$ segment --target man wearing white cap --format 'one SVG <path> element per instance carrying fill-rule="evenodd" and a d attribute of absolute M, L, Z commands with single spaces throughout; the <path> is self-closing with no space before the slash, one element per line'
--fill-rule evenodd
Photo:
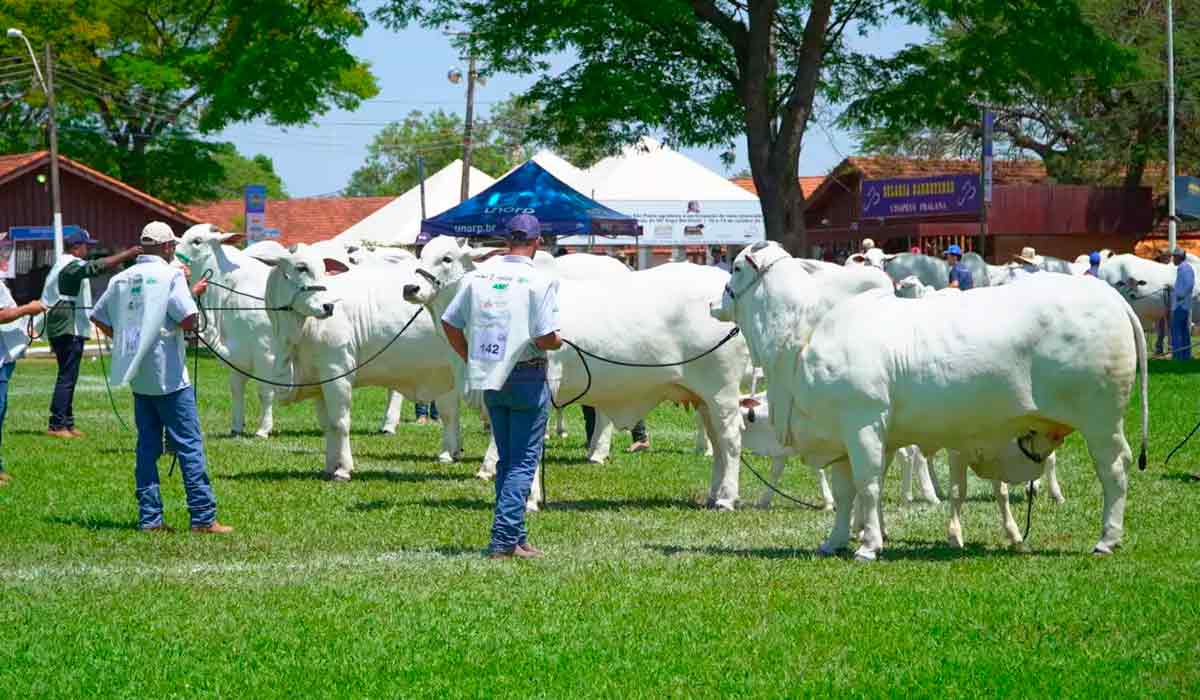
<path fill-rule="evenodd" d="M 172 531 L 164 522 L 157 462 L 163 451 L 164 434 L 177 455 L 186 494 L 193 532 L 223 534 L 233 530 L 216 520 L 216 500 L 207 474 L 203 442 L 194 393 L 186 369 L 184 330 L 194 331 L 199 312 L 193 298 L 204 293 L 208 282 L 203 279 L 189 290 L 184 272 L 170 264 L 177 240 L 168 224 L 153 221 L 142 230 L 140 242 L 146 254 L 137 256 L 135 265 L 113 277 L 93 311 L 92 320 L 113 342 L 111 377 L 114 386 L 129 385 L 133 390 L 137 439 L 135 480 L 139 511 L 139 528 L 145 531 Z"/>

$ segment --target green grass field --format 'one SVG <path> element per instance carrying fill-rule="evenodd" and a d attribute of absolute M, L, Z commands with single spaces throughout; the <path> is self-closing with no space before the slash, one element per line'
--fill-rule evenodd
<path fill-rule="evenodd" d="M 653 452 L 627 456 L 628 433 L 617 438 L 611 463 L 600 468 L 584 462 L 581 413 L 571 408 L 571 436 L 547 448 L 549 509 L 531 517 L 532 539 L 548 553 L 542 561 L 489 562 L 481 557 L 490 521 L 491 486 L 472 478 L 485 443 L 475 415 L 465 420 L 466 461 L 446 468 L 433 461 L 439 430 L 413 425 L 411 403 L 398 436 L 375 435 L 385 396 L 379 388 L 357 392 L 353 442 L 359 471 L 351 484 L 321 482 L 322 444 L 310 403 L 279 408 L 273 439 L 229 438 L 227 376 L 212 360 L 202 363 L 199 397 L 220 518 L 238 529 L 231 537 L 206 537 L 189 534 L 181 482 L 161 463 L 168 522 L 182 531 L 168 536 L 138 533 L 133 492 L 133 437 L 116 422 L 94 362 L 86 361 L 75 410 L 87 440 L 61 442 L 42 437 L 54 367 L 45 360 L 25 360 L 13 378 L 3 451 L 15 480 L 0 495 L 0 697 L 413 697 L 1020 696 L 1197 696 L 1200 686 L 1200 485 L 1186 474 L 1200 469 L 1200 437 L 1163 470 L 1163 457 L 1197 421 L 1200 366 L 1152 365 L 1151 469 L 1132 473 L 1124 548 L 1110 558 L 1089 555 L 1099 533 L 1100 487 L 1077 435 L 1060 451 L 1059 472 L 1067 504 L 1036 500 L 1030 554 L 1007 552 L 988 484 L 974 480 L 964 522 L 965 552 L 945 546 L 946 506 L 901 506 L 897 475 L 886 486 L 891 543 L 877 565 L 813 557 L 833 518 L 777 501 L 771 511 L 710 512 L 697 507 L 707 487 L 709 463 L 692 454 L 692 416 L 666 405 L 649 416 Z M 793 468 L 783 483 L 788 490 L 814 499 L 816 487 L 807 469 Z M 763 488 L 744 472 L 741 497 L 751 502 Z M 131 423 L 131 399 L 120 391 L 117 406 Z M 1136 445 L 1138 420 L 1130 405 L 1130 442 Z M 1016 492 L 1014 505 L 1024 526 L 1024 495 Z"/>

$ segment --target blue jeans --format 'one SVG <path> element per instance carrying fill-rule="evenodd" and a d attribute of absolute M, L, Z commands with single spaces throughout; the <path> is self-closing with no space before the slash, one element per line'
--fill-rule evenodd
<path fill-rule="evenodd" d="M 1171 344 L 1173 359 L 1178 360 L 1190 360 L 1192 356 L 1191 351 L 1191 342 L 1189 315 L 1189 309 L 1173 309 L 1171 319 Z"/>
<path fill-rule="evenodd" d="M 203 442 L 193 388 L 188 387 L 170 394 L 159 396 L 134 394 L 135 420 L 138 432 L 135 469 L 136 495 L 139 506 L 139 527 L 144 528 L 155 527 L 163 524 L 157 460 L 162 454 L 164 433 L 177 455 L 193 527 L 206 527 L 216 520 L 216 500 L 207 474 Z"/>
<path fill-rule="evenodd" d="M 431 402 L 427 403 L 421 402 L 415 402 L 415 414 L 417 418 L 426 417 L 436 421 L 439 417 L 438 411 L 436 406 L 436 402 Z"/>
<path fill-rule="evenodd" d="M 56 358 L 58 370 L 50 407 L 49 430 L 69 429 L 74 427 L 73 400 L 80 369 L 80 364 L 83 356 L 85 339 L 81 336 L 69 335 L 63 335 L 50 338 L 50 344 Z"/>
<path fill-rule="evenodd" d="M 550 403 L 550 397 L 546 382 L 545 368 L 515 368 L 500 391 L 484 391 L 484 397 L 499 455 L 495 479 L 496 503 L 489 551 L 494 552 L 509 552 L 517 545 L 526 543 L 525 503 L 531 488 L 537 465 L 541 461 Z"/>
<path fill-rule="evenodd" d="M 15 363 L 9 363 L 0 366 L 0 444 L 2 444 L 3 426 L 7 411 L 7 403 L 9 384 L 12 375 L 15 369 Z M 0 455 L 0 472 L 4 472 L 4 463 L 2 455 Z"/>

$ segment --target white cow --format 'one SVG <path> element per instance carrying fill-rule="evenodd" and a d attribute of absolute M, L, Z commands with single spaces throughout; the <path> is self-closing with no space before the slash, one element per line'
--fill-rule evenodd
<path fill-rule="evenodd" d="M 917 278 L 925 285 L 937 290 L 949 287 L 949 265 L 945 260 L 927 255 L 910 253 L 885 254 L 877 247 L 863 253 L 849 256 L 844 264 L 848 267 L 857 266 L 868 266 L 883 270 L 895 283 L 910 276 Z M 968 252 L 961 259 L 971 272 L 974 286 L 980 287 L 992 286 L 1000 277 L 1000 271 L 1004 269 L 988 265 L 981 256 L 973 252 Z"/>
<path fill-rule="evenodd" d="M 339 267 L 339 263 L 326 257 L 302 244 L 293 253 L 274 256 L 266 290 L 267 306 L 288 308 L 269 312 L 276 363 L 274 377 L 293 383 L 321 385 L 298 387 L 280 394 L 287 402 L 316 397 L 317 414 L 326 438 L 325 474 L 336 481 L 350 480 L 354 466 L 349 439 L 352 386 L 385 386 L 422 401 L 437 400 L 443 429 L 442 450 L 437 459 L 447 464 L 460 452 L 459 405 L 445 343 L 426 312 L 404 301 L 397 292 L 415 277 L 415 265 L 364 266 L 333 276 L 326 273 L 326 266 Z M 411 326 L 397 338 L 397 334 L 412 319 Z"/>
<path fill-rule="evenodd" d="M 1171 295 L 1177 275 L 1177 267 L 1173 264 L 1165 264 L 1128 254 L 1114 255 L 1102 265 L 1099 271 L 1099 277 L 1113 287 L 1128 301 L 1144 327 L 1151 328 L 1158 326 L 1158 322 L 1169 317 L 1171 302 Z M 1200 302 L 1200 285 L 1198 285 L 1192 296 L 1193 318 L 1196 318 L 1197 306 Z M 1164 327 L 1159 327 L 1160 334 L 1156 342 L 1156 351 L 1162 352 Z"/>
<path fill-rule="evenodd" d="M 941 448 L 955 449 L 984 476 L 1014 483 L 1035 479 L 1042 466 L 1029 456 L 1049 455 L 1069 433 L 1079 429 L 1089 448 L 1105 494 L 1101 537 L 1093 551 L 1110 554 L 1122 539 L 1128 462 L 1133 459 L 1123 431 L 1123 414 L 1137 374 L 1141 371 L 1143 437 L 1139 462 L 1144 467 L 1148 426 L 1148 405 L 1145 339 L 1135 315 L 1116 293 L 1090 280 L 1063 275 L 1036 276 L 1021 284 L 908 300 L 881 292 L 863 293 L 844 301 L 813 323 L 811 309 L 820 302 L 822 289 L 808 274 L 787 265 L 788 255 L 776 245 L 757 245 L 739 254 L 729 285 L 713 315 L 738 321 L 756 362 L 767 371 L 769 406 L 780 444 L 798 449 L 812 463 L 836 463 L 833 477 L 837 514 L 834 529 L 819 551 L 830 555 L 849 543 L 851 506 L 857 494 L 866 519 L 858 558 L 873 560 L 883 548 L 882 531 L 877 512 L 883 466 L 893 449 L 917 443 L 927 455 Z"/>
<path fill-rule="evenodd" d="M 627 362 L 666 363 L 692 358 L 713 347 L 730 333 L 731 325 L 715 321 L 706 313 L 707 299 L 723 286 L 729 275 L 714 268 L 683 263 L 663 265 L 647 271 L 630 273 L 618 284 L 592 280 L 561 280 L 559 298 L 562 337 L 602 356 Z M 737 336 L 696 362 L 661 368 L 630 368 L 595 359 L 587 359 L 593 382 L 581 401 L 597 407 L 620 427 L 630 427 L 664 400 L 696 405 L 716 446 L 709 501 L 721 509 L 732 509 L 737 501 L 740 443 L 739 383 L 747 361 L 746 345 Z M 461 246 L 450 238 L 435 238 L 422 250 L 422 280 L 403 291 L 406 299 L 428 305 L 439 318 L 455 294 L 464 275 L 495 250 Z M 556 401 L 567 401 L 583 393 L 587 383 L 584 367 L 574 349 L 567 347 L 551 354 L 548 376 Z M 531 501 L 540 501 L 540 479 L 535 479 Z"/>
<path fill-rule="evenodd" d="M 176 259 L 185 264 L 189 272 L 189 284 L 194 284 L 207 274 L 218 284 L 210 285 L 201 303 L 214 309 L 206 312 L 208 323 L 203 335 L 228 361 L 250 373 L 262 377 L 270 377 L 275 362 L 270 341 L 270 322 L 264 309 L 266 282 L 270 270 L 268 266 L 225 243 L 235 238 L 238 234 L 222 233 L 212 224 L 199 224 L 186 230 L 176 247 Z M 230 369 L 229 381 L 232 396 L 231 413 L 231 435 L 242 435 L 245 425 L 245 390 L 247 377 Z M 273 426 L 273 407 L 274 387 L 259 381 L 258 386 L 261 414 L 255 437 L 268 438 Z M 230 287 L 237 291 L 229 291 L 223 287 Z"/>

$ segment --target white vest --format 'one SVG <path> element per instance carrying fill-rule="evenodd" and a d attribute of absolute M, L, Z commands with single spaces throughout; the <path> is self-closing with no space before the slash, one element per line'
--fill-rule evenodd
<path fill-rule="evenodd" d="M 175 275 L 182 275 L 177 269 L 164 264 L 142 263 L 123 271 L 110 280 L 107 294 L 116 295 L 112 307 L 116 316 L 111 318 L 113 331 L 112 362 L 110 372 L 110 383 L 115 387 L 122 387 L 128 384 L 137 372 L 143 359 L 161 334 L 175 333 L 165 329 L 171 281 Z"/>
<path fill-rule="evenodd" d="M 26 319 L 17 319 L 8 323 L 0 325 L 0 340 L 3 344 L 3 354 L 0 354 L 0 366 L 14 362 L 22 357 L 29 344 L 30 339 L 26 329 Z M 8 289 L 4 284 L 0 282 L 0 308 L 11 308 L 17 306 Z"/>
<path fill-rule="evenodd" d="M 48 309 L 60 301 L 76 303 L 74 319 L 74 335 L 91 338 L 91 323 L 89 317 L 89 307 L 93 304 L 90 278 L 82 280 L 79 296 L 62 295 L 59 291 L 58 279 L 62 270 L 71 263 L 84 261 L 72 255 L 63 253 L 60 257 L 47 276 L 41 299 Z M 46 320 L 45 314 L 38 316 L 38 332 L 44 332 Z"/>
<path fill-rule="evenodd" d="M 545 285 L 536 271 L 530 265 L 514 264 L 497 264 L 485 270 L 478 270 L 464 279 L 464 283 L 471 284 L 469 322 L 466 334 L 468 345 L 468 360 L 465 375 L 464 392 L 501 389 L 518 361 L 523 360 L 532 344 L 531 330 L 532 302 L 536 290 L 544 290 Z"/>

